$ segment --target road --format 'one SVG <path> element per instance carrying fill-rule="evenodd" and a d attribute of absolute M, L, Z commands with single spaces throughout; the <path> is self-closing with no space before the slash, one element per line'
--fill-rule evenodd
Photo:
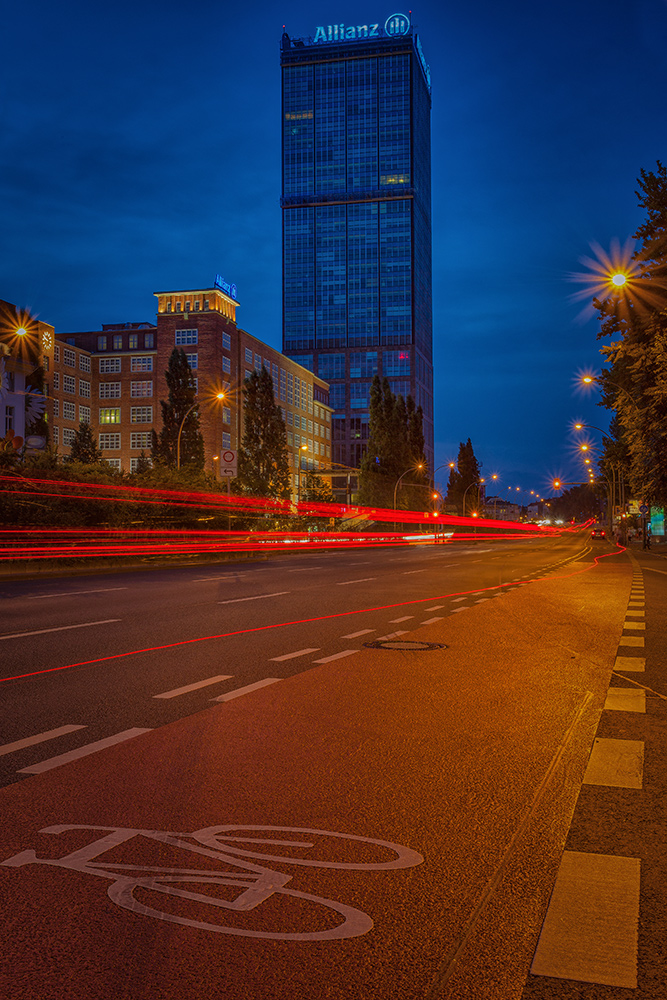
<path fill-rule="evenodd" d="M 529 971 L 611 681 L 633 577 L 631 560 L 579 535 L 555 540 L 295 555 L 194 569 L 3 582 L 2 673 L 2 698 L 0 890 L 8 919 L 9 971 L 2 983 L 6 997 L 259 998 L 516 997 L 556 981 Z M 439 645 L 424 651 L 367 648 L 364 643 L 388 636 Z"/>

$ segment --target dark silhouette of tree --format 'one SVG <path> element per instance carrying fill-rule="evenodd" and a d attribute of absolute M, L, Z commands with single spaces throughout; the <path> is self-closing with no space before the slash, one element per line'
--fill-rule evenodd
<path fill-rule="evenodd" d="M 416 407 L 410 395 L 405 401 L 401 395 L 394 395 L 388 379 L 375 376 L 371 384 L 369 414 L 369 440 L 360 468 L 359 500 L 362 505 L 393 508 L 395 488 L 400 478 L 411 468 L 415 471 L 404 477 L 396 497 L 398 509 L 421 509 L 425 501 L 424 488 L 427 484 L 427 472 L 424 454 L 423 415 L 421 407 Z"/>
<path fill-rule="evenodd" d="M 99 464 L 103 462 L 103 456 L 95 441 L 90 424 L 86 422 L 81 422 L 78 431 L 76 431 L 70 449 L 70 455 L 63 460 L 66 462 L 72 463 L 77 462 L 83 464 Z"/>
<path fill-rule="evenodd" d="M 237 491 L 251 495 L 285 499 L 290 497 L 290 484 L 286 444 L 286 430 L 280 407 L 275 403 L 272 377 L 263 366 L 260 373 L 254 372 L 245 380 L 243 388 L 244 400 L 244 434 L 238 457 L 238 476 L 234 484 Z"/>
<path fill-rule="evenodd" d="M 153 431 L 152 452 L 153 460 L 170 467 L 177 467 L 177 461 L 179 430 L 183 424 L 180 436 L 180 466 L 200 471 L 204 468 L 205 459 L 203 438 L 200 432 L 198 409 L 195 405 L 196 395 L 195 381 L 185 353 L 182 349 L 175 348 L 171 353 L 165 375 L 168 388 L 168 401 L 160 401 L 163 427 L 158 435 Z"/>
<path fill-rule="evenodd" d="M 451 469 L 448 482 L 447 499 L 448 504 L 455 506 L 464 516 L 479 505 L 479 489 L 475 489 L 475 484 L 479 484 L 481 465 L 476 458 L 470 437 L 466 443 L 460 443 L 456 467 Z M 464 510 L 464 496 L 466 508 Z"/>

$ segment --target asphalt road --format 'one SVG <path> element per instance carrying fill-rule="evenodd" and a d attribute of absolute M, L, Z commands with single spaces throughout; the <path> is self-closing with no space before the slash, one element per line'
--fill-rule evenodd
<path fill-rule="evenodd" d="M 6 998 L 267 998 L 518 998 L 528 988 L 556 990 L 563 981 L 529 973 L 610 685 L 620 684 L 615 666 L 634 570 L 629 557 L 579 534 L 558 540 L 281 556 L 260 563 L 3 583 L 0 692 L 2 697 L 0 903 L 6 916 L 4 991 Z M 386 636 L 439 644 L 425 651 L 367 648 L 363 643 Z"/>

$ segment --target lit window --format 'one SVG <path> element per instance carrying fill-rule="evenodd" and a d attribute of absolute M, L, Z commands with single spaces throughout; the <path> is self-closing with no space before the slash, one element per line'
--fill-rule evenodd
<path fill-rule="evenodd" d="M 113 336 L 113 340 L 112 342 L 114 350 L 121 350 L 123 346 L 122 339 L 122 335 L 118 334 Z"/>

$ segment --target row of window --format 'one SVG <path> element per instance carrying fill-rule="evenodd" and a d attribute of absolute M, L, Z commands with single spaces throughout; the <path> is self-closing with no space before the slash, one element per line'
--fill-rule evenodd
<path fill-rule="evenodd" d="M 102 374 L 121 373 L 122 358 L 117 357 L 111 358 L 99 358 L 99 372 Z M 153 371 L 153 356 L 134 356 L 130 359 L 132 372 L 146 372 Z"/>
<path fill-rule="evenodd" d="M 54 418 L 61 418 L 73 421 L 77 420 L 76 406 L 74 402 L 63 401 L 61 414 L 60 403 L 59 399 L 53 399 L 53 412 Z M 153 406 L 146 407 L 130 407 L 130 423 L 135 424 L 153 424 Z M 98 422 L 102 424 L 121 423 L 121 407 L 99 408 L 98 413 Z M 91 407 L 80 404 L 78 410 L 78 421 L 91 424 Z M 226 422 L 230 422 L 229 418 Z"/>
<path fill-rule="evenodd" d="M 153 349 L 155 346 L 155 337 L 154 332 L 148 332 L 143 334 L 143 349 Z M 139 334 L 134 333 L 127 335 L 127 350 L 134 350 L 139 349 Z M 123 350 L 123 334 L 115 334 L 111 336 L 111 350 Z M 107 335 L 101 335 L 97 337 L 97 351 L 104 351 L 108 350 L 109 338 Z"/>

